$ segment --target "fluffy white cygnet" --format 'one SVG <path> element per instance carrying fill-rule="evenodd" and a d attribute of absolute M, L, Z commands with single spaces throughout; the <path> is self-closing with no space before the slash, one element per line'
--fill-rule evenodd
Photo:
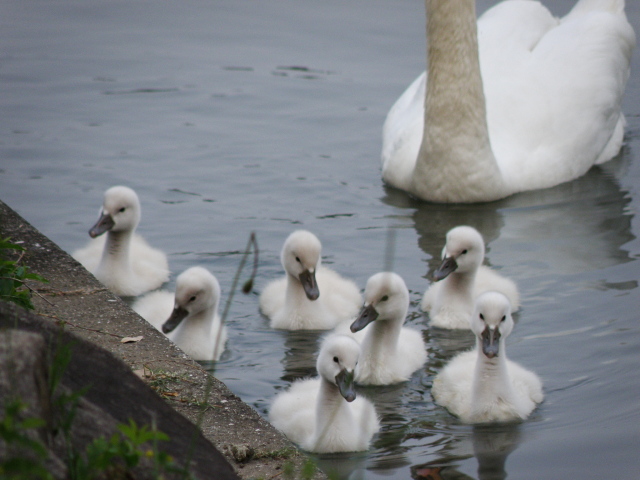
<path fill-rule="evenodd" d="M 137 194 L 130 188 L 123 186 L 115 186 L 108 189 L 105 193 L 99 220 L 90 230 L 89 234 L 93 239 L 87 246 L 74 252 L 73 257 L 81 263 L 99 280 L 115 294 L 123 296 L 136 296 L 159 287 L 168 280 L 169 274 L 167 258 L 163 252 L 153 248 L 140 236 L 134 233 L 140 220 L 141 210 Z"/>
<path fill-rule="evenodd" d="M 323 341 L 317 360 L 318 378 L 299 380 L 292 384 L 288 390 L 279 394 L 272 404 L 269 414 L 269 421 L 291 440 L 310 452 L 325 453 L 363 451 L 368 449 L 373 435 L 379 430 L 379 421 L 373 405 L 366 398 L 357 397 L 354 388 L 354 373 L 360 352 L 360 347 L 355 340 L 347 336 L 332 334 Z"/>
<path fill-rule="evenodd" d="M 445 246 L 442 253 L 443 262 L 434 275 L 435 282 L 427 290 L 423 298 L 421 308 L 430 313 L 430 324 L 437 327 L 453 329 L 468 329 L 476 297 L 485 291 L 497 291 L 506 295 L 515 311 L 519 308 L 520 302 L 518 288 L 513 281 L 500 275 L 486 266 L 482 265 L 485 253 L 485 245 L 482 237 L 477 230 L 469 226 L 459 226 L 452 229 L 447 233 Z"/>
<path fill-rule="evenodd" d="M 374 385 L 386 385 L 407 381 L 412 374 L 423 365 L 427 357 L 425 345 L 420 332 L 403 326 L 409 305 L 409 292 L 403 279 L 397 274 L 390 272 L 380 272 L 369 278 L 364 293 L 364 307 L 359 316 L 351 325 L 351 332 L 363 331 L 365 335 L 360 344 L 362 351 L 356 370 L 356 381 L 361 384 Z"/>
<path fill-rule="evenodd" d="M 165 291 L 152 292 L 138 299 L 133 305 L 133 309 L 168 337 L 187 354 L 196 360 L 219 360 L 227 339 L 226 327 L 221 326 L 221 320 L 218 314 L 218 308 L 221 296 L 221 292 L 218 280 L 205 268 L 197 266 L 186 270 L 177 277 L 175 294 Z"/>
<path fill-rule="evenodd" d="M 460 354 L 452 359 L 435 378 L 431 391 L 436 403 L 443 406 L 463 421 L 469 423 L 504 422 L 525 419 L 543 399 L 542 384 L 537 375 L 507 358 L 505 348 L 505 340 L 512 330 L 513 324 L 509 302 L 505 296 L 496 292 L 486 292 L 479 297 L 471 321 L 471 328 L 476 336 L 476 348 Z"/>
<path fill-rule="evenodd" d="M 321 330 L 332 329 L 341 321 L 354 318 L 357 314 L 362 303 L 360 292 L 356 284 L 349 280 L 345 279 L 335 272 L 321 265 L 321 243 L 313 233 L 305 230 L 296 230 L 286 240 L 281 252 L 281 262 L 286 272 L 286 276 L 268 283 L 260 296 L 260 310 L 271 320 L 270 326 L 277 329 L 298 330 L 306 329 Z"/>

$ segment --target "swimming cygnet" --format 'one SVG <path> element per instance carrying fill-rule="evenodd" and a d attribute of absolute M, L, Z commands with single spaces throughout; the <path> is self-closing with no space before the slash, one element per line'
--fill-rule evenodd
<path fill-rule="evenodd" d="M 113 186 L 106 191 L 99 219 L 89 232 L 93 240 L 85 247 L 73 253 L 73 257 L 81 263 L 99 280 L 116 295 L 127 296 L 136 296 L 159 287 L 169 279 L 168 260 L 164 253 L 151 247 L 135 230 L 140 220 L 141 210 L 138 196 L 132 189 L 122 186 Z"/>
<path fill-rule="evenodd" d="M 133 309 L 168 337 L 189 356 L 196 360 L 219 360 L 227 339 L 226 327 L 221 325 L 221 320 L 218 313 L 221 292 L 218 280 L 205 268 L 197 266 L 186 270 L 176 278 L 176 294 L 166 291 L 151 292 L 137 300 L 132 306 Z"/>
<path fill-rule="evenodd" d="M 513 324 L 509 302 L 505 296 L 497 292 L 487 292 L 478 297 L 475 311 L 471 320 L 471 328 L 476 336 L 476 349 L 459 354 L 450 361 L 435 378 L 431 391 L 435 401 L 465 422 L 470 423 L 503 422 L 526 419 L 543 397 L 542 384 L 537 375 L 507 358 L 505 348 L 505 340 L 512 330 Z"/>
<path fill-rule="evenodd" d="M 350 452 L 367 450 L 373 435 L 379 430 L 379 421 L 373 405 L 366 398 L 357 397 L 354 388 L 354 373 L 360 352 L 360 348 L 355 340 L 347 336 L 332 334 L 323 341 L 317 360 L 318 378 L 298 380 L 287 390 L 277 395 L 270 409 L 269 416 L 270 422 L 290 439 L 307 451 L 319 453 Z"/>
<path fill-rule="evenodd" d="M 364 293 L 364 307 L 358 318 L 351 324 L 351 331 L 355 333 L 364 329 L 365 335 L 361 342 L 362 353 L 356 371 L 356 381 L 361 384 L 378 385 L 388 385 L 408 380 L 413 372 L 423 365 L 427 357 L 425 346 L 420 332 L 403 326 L 409 306 L 409 292 L 403 279 L 397 274 L 390 272 L 380 272 L 369 278 Z"/>
<path fill-rule="evenodd" d="M 305 230 L 296 230 L 286 240 L 281 252 L 281 262 L 286 272 L 286 276 L 268 283 L 260 296 L 260 308 L 263 314 L 270 318 L 272 328 L 292 330 L 310 329 L 323 330 L 334 328 L 340 321 L 355 318 L 362 303 L 360 292 L 356 284 L 349 280 L 345 279 L 335 272 L 321 265 L 321 243 L 313 233 Z"/>
<path fill-rule="evenodd" d="M 520 302 L 518 288 L 513 281 L 500 275 L 486 266 L 482 265 L 485 253 L 484 240 L 477 230 L 469 226 L 459 226 L 450 230 L 446 236 L 446 244 L 442 252 L 443 262 L 433 276 L 435 281 L 427 290 L 421 305 L 423 310 L 430 313 L 430 324 L 437 327 L 453 329 L 468 329 L 470 317 L 473 311 L 475 299 L 482 293 L 488 291 L 499 291 L 508 297 L 514 312 L 518 309 Z"/>

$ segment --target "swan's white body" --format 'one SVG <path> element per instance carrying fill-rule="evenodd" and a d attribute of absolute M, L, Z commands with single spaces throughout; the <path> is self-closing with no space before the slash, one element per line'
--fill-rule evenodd
<path fill-rule="evenodd" d="M 409 305 L 409 293 L 405 283 L 399 275 L 389 272 L 381 272 L 370 277 L 366 286 L 364 308 L 351 327 L 351 331 L 362 331 L 364 335 L 360 342 L 362 353 L 356 369 L 356 381 L 361 384 L 372 385 L 388 385 L 405 381 L 425 363 L 427 357 L 425 345 L 420 332 L 403 326 Z"/>
<path fill-rule="evenodd" d="M 267 284 L 260 296 L 260 309 L 270 319 L 272 328 L 293 330 L 308 329 L 320 330 L 333 329 L 339 322 L 356 317 L 362 302 L 360 292 L 356 284 L 349 280 L 345 279 L 335 272 L 321 265 L 321 243 L 314 234 L 304 230 L 299 230 L 292 233 L 285 242 L 281 254 L 281 259 L 286 275 Z"/>
<path fill-rule="evenodd" d="M 136 296 L 159 287 L 169 279 L 167 256 L 161 251 L 153 248 L 140 236 L 134 233 L 140 219 L 140 205 L 138 197 L 132 189 L 122 186 L 116 186 L 108 189 L 105 193 L 100 219 L 89 232 L 93 238 L 87 246 L 74 252 L 73 257 L 81 263 L 115 294 L 123 296 Z"/>
<path fill-rule="evenodd" d="M 172 331 L 165 333 L 174 343 L 195 360 L 219 360 L 224 348 L 227 338 L 226 326 L 221 326 L 221 320 L 218 314 L 218 310 L 221 294 L 219 283 L 215 277 L 209 271 L 202 267 L 193 267 L 186 270 L 176 278 L 176 294 L 165 291 L 159 291 L 151 292 L 137 300 L 131 307 L 160 331 L 164 333 L 163 327 L 174 318 L 178 323 Z"/>
<path fill-rule="evenodd" d="M 522 191 L 546 188 L 580 177 L 593 165 L 607 161 L 617 154 L 622 144 L 625 124 L 621 103 L 629 73 L 630 58 L 635 44 L 635 34 L 624 13 L 624 0 L 580 0 L 569 14 L 559 20 L 537 1 L 525 0 L 505 1 L 488 10 L 476 23 L 475 0 L 426 0 L 428 55 L 427 73 L 418 77 L 400 97 L 389 112 L 383 128 L 382 175 L 385 182 L 427 201 L 442 202 L 470 202 L 495 200 Z"/>
<path fill-rule="evenodd" d="M 437 273 L 447 268 L 448 262 L 455 262 L 456 268 L 449 273 L 441 273 L 446 276 L 441 280 L 435 282 L 426 291 L 421 304 L 423 310 L 429 312 L 431 325 L 442 328 L 459 329 L 468 329 L 470 316 L 473 312 L 476 298 L 482 293 L 488 291 L 497 291 L 507 296 L 514 311 L 518 309 L 520 302 L 519 294 L 516 284 L 511 280 L 500 275 L 486 266 L 481 265 L 485 254 L 484 242 L 479 232 L 470 226 L 458 226 L 448 232 L 445 246 L 442 253 L 443 263 Z"/>
<path fill-rule="evenodd" d="M 452 359 L 435 378 L 431 391 L 436 403 L 443 406 L 463 421 L 469 423 L 503 422 L 526 419 L 536 406 L 544 397 L 540 380 L 536 374 L 507 359 L 505 348 L 505 340 L 513 328 L 509 302 L 505 296 L 496 292 L 487 292 L 479 297 L 470 327 L 476 336 L 476 349 L 459 354 Z"/>
<path fill-rule="evenodd" d="M 307 451 L 323 453 L 362 451 L 368 449 L 373 435 L 379 430 L 379 421 L 373 405 L 366 399 L 361 397 L 355 398 L 354 390 L 344 391 L 344 385 L 340 386 L 340 379 L 348 376 L 353 382 L 353 376 L 360 351 L 357 341 L 347 336 L 333 334 L 324 340 L 317 358 L 318 378 L 299 380 L 292 384 L 288 390 L 279 394 L 274 400 L 269 412 L 269 421 L 291 440 Z"/>

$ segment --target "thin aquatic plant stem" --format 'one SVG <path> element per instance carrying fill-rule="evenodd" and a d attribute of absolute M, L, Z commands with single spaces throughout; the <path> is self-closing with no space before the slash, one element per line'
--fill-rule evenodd
<path fill-rule="evenodd" d="M 242 290 L 246 294 L 250 293 L 254 279 L 257 273 L 259 251 L 255 232 L 251 232 L 248 243 L 233 280 L 231 288 L 220 321 L 220 325 L 214 347 L 214 358 L 216 358 L 221 332 L 226 320 L 239 280 L 241 274 L 253 245 L 254 259 L 254 265 L 250 279 L 246 282 Z M 195 443 L 197 432 L 200 431 L 209 399 L 213 386 L 213 376 L 208 373 L 205 388 L 205 393 L 201 408 L 191 440 L 185 464 L 185 479 L 188 474 L 189 466 L 192 461 L 195 448 Z"/>

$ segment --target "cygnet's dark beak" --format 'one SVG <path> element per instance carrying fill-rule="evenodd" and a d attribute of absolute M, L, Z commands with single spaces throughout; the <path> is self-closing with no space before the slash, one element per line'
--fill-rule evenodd
<path fill-rule="evenodd" d="M 370 323 L 374 321 L 378 318 L 378 313 L 372 303 L 368 305 L 364 307 L 360 313 L 357 319 L 352 323 L 350 328 L 351 332 L 355 333 L 363 329 Z"/>
<path fill-rule="evenodd" d="M 110 230 L 114 227 L 115 223 L 110 215 L 106 213 L 102 213 L 100 217 L 94 226 L 89 230 L 89 234 L 91 238 L 95 238 L 100 235 Z"/>
<path fill-rule="evenodd" d="M 315 270 L 313 273 L 308 270 L 304 270 L 299 276 L 300 281 L 302 285 L 306 295 L 309 300 L 316 300 L 320 294 L 315 275 Z"/>
<path fill-rule="evenodd" d="M 500 332 L 498 328 L 493 329 L 486 327 L 482 333 L 481 339 L 482 341 L 482 350 L 485 356 L 490 359 L 498 356 L 499 352 L 499 341 L 501 336 Z"/>
<path fill-rule="evenodd" d="M 434 272 L 434 280 L 439 281 L 445 278 L 450 274 L 455 271 L 458 267 L 456 260 L 451 256 L 445 257 L 439 268 Z"/>
<path fill-rule="evenodd" d="M 349 372 L 347 369 L 342 369 L 335 378 L 336 383 L 339 389 L 340 393 L 345 399 L 347 402 L 351 402 L 356 399 L 356 394 L 354 386 L 354 371 Z"/>
<path fill-rule="evenodd" d="M 167 334 L 174 330 L 188 314 L 187 310 L 179 306 L 175 306 L 168 320 L 163 324 L 162 329 L 163 333 Z"/>

